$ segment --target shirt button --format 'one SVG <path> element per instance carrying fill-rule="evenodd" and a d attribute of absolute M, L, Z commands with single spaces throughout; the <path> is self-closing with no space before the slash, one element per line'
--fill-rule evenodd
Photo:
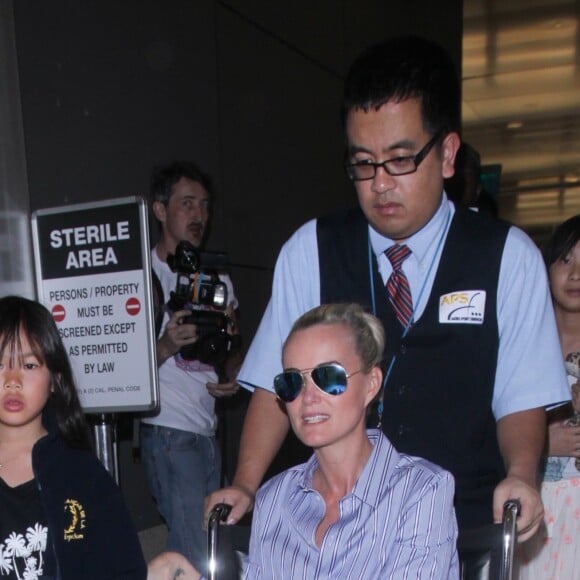
<path fill-rule="evenodd" d="M 405 392 L 407 388 L 406 385 L 399 385 L 398 389 L 398 393 L 399 395 L 403 395 Z"/>
<path fill-rule="evenodd" d="M 406 430 L 405 426 L 400 424 L 397 430 L 397 434 L 400 436 L 402 436 Z"/>
<path fill-rule="evenodd" d="M 400 350 L 401 354 L 405 355 L 407 351 L 406 346 L 405 344 L 402 344 L 400 348 Z"/>

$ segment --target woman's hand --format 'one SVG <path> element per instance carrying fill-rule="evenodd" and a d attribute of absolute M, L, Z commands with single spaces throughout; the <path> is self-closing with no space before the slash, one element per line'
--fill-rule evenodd
<path fill-rule="evenodd" d="M 189 562 L 184 556 L 176 552 L 163 552 L 152 560 L 148 566 L 148 571 L 147 580 L 199 580 L 201 575 Z"/>

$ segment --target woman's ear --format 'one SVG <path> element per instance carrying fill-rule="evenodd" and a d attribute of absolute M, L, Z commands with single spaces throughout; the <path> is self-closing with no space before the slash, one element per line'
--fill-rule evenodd
<path fill-rule="evenodd" d="M 368 389 L 366 401 L 366 405 L 368 406 L 372 400 L 376 397 L 382 385 L 382 381 L 383 375 L 382 371 L 379 366 L 374 366 L 367 375 L 369 380 L 368 381 Z"/>

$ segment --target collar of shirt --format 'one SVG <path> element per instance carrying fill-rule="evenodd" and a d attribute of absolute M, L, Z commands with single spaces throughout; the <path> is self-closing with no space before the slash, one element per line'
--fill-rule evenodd
<path fill-rule="evenodd" d="M 444 191 L 441 202 L 439 207 L 429 222 L 422 228 L 403 243 L 409 247 L 413 253 L 405 262 L 411 259 L 419 264 L 426 262 L 430 250 L 441 234 L 446 223 L 449 211 L 453 215 L 455 210 L 453 203 L 449 201 Z M 396 243 L 394 240 L 382 235 L 369 225 L 369 235 L 372 249 L 377 257 L 383 255 L 385 251 Z"/>
<path fill-rule="evenodd" d="M 376 508 L 381 497 L 380 490 L 384 482 L 388 481 L 399 460 L 399 455 L 385 435 L 379 429 L 367 429 L 367 435 L 373 448 L 365 466 L 351 492 L 341 499 L 341 502 L 351 495 L 374 508 Z M 317 457 L 313 455 L 306 464 L 301 483 L 302 490 L 307 493 L 315 491 L 312 486 L 313 475 L 318 465 Z"/>
<path fill-rule="evenodd" d="M 420 294 L 421 298 L 415 309 L 415 319 L 419 318 L 425 307 L 430 293 L 439 261 L 451 220 L 455 212 L 455 208 L 443 191 L 441 203 L 436 212 L 428 223 L 404 242 L 411 249 L 412 253 L 403 264 L 403 270 L 409 282 L 412 298 L 415 304 Z M 392 272 L 392 267 L 384 252 L 397 242 L 389 238 L 381 235 L 369 225 L 369 237 L 372 249 L 377 259 L 379 271 L 385 285 Z M 420 292 L 424 285 L 424 291 Z M 441 238 L 442 244 L 438 243 Z"/>

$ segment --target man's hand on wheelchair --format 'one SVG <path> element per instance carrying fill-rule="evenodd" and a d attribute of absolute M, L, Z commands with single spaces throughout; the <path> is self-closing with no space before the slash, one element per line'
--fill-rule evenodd
<path fill-rule="evenodd" d="M 207 496 L 205 500 L 204 523 L 207 524 L 210 512 L 216 504 L 224 503 L 232 506 L 231 511 L 226 521 L 226 525 L 231 525 L 235 524 L 247 513 L 253 508 L 254 502 L 254 495 L 249 491 L 240 486 L 232 485 L 232 486 L 220 489 Z"/>
<path fill-rule="evenodd" d="M 536 533 L 544 517 L 544 510 L 541 498 L 538 489 L 533 485 L 516 476 L 508 476 L 497 486 L 494 492 L 493 505 L 493 517 L 495 523 L 501 523 L 503 516 L 503 507 L 506 501 L 510 499 L 515 499 L 519 500 L 521 507 L 520 515 L 517 519 L 518 543 L 524 542 Z"/>

